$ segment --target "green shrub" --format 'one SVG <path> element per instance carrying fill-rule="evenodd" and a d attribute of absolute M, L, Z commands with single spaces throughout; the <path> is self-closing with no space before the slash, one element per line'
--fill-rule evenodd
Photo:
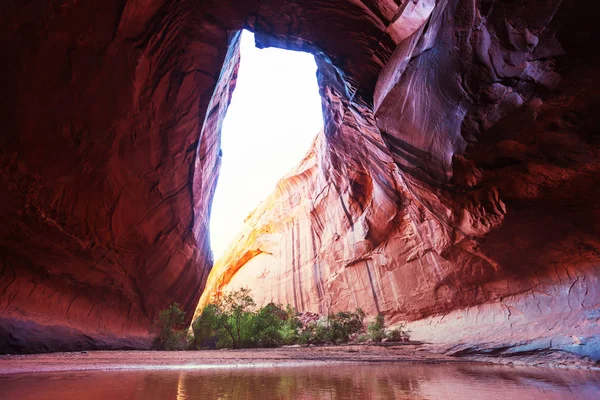
<path fill-rule="evenodd" d="M 298 343 L 302 345 L 310 345 L 308 344 L 318 345 L 327 343 L 329 340 L 329 333 L 327 327 L 321 324 L 313 322 L 307 325 L 300 333 L 298 339 Z"/>
<path fill-rule="evenodd" d="M 307 345 L 311 344 L 311 339 L 313 335 L 310 329 L 306 328 L 308 329 L 303 330 L 298 334 L 297 343 L 301 345 Z"/>
<path fill-rule="evenodd" d="M 213 303 L 206 306 L 199 317 L 192 324 L 194 335 L 194 345 L 196 349 L 217 348 L 236 348 L 273 347 L 296 344 L 306 345 L 339 344 L 346 343 L 355 338 L 360 341 L 373 340 L 379 342 L 385 337 L 383 315 L 379 314 L 375 320 L 368 326 L 368 335 L 364 334 L 365 328 L 364 324 L 365 314 L 361 309 L 351 312 L 339 312 L 303 326 L 295 309 L 289 305 L 284 310 L 281 305 L 270 303 L 261 308 L 257 309 L 248 289 L 240 289 L 224 294 Z"/>
<path fill-rule="evenodd" d="M 231 347 L 231 338 L 225 330 L 221 321 L 223 316 L 214 304 L 208 304 L 203 310 L 199 317 L 194 320 L 192 324 L 192 328 L 194 335 L 194 347 L 197 349 L 210 349 Z"/>
<path fill-rule="evenodd" d="M 391 341 L 401 341 L 402 339 L 402 335 L 399 329 L 394 329 L 386 333 L 386 338 Z"/>
<path fill-rule="evenodd" d="M 298 329 L 296 328 L 291 327 L 285 324 L 280 328 L 279 332 L 281 339 L 281 343 L 284 345 L 292 345 L 297 343 L 299 338 Z"/>
<path fill-rule="evenodd" d="M 272 303 L 270 303 L 249 315 L 249 321 L 248 328 L 242 338 L 244 347 L 276 347 L 282 345 L 284 342 L 281 331 L 284 325 L 287 314 L 281 307 Z"/>
<path fill-rule="evenodd" d="M 363 343 L 368 341 L 370 340 L 370 336 L 368 334 L 364 333 L 359 335 L 358 334 L 357 340 L 359 343 Z"/>
<path fill-rule="evenodd" d="M 192 326 L 195 337 L 196 348 L 241 348 L 264 347 L 275 347 L 283 344 L 295 342 L 295 325 L 297 320 L 296 311 L 290 307 L 286 310 L 279 306 L 271 303 L 255 311 L 254 308 L 255 304 L 248 289 L 242 289 L 226 293 L 212 304 L 207 305 Z"/>
<path fill-rule="evenodd" d="M 356 312 L 339 312 L 335 314 L 331 314 L 323 321 L 309 323 L 298 335 L 297 343 L 304 345 L 313 344 L 317 345 L 330 343 L 337 344 L 348 343 L 352 335 L 359 333 L 364 330 L 364 322 L 365 314 L 361 309 L 357 309 Z"/>
<path fill-rule="evenodd" d="M 393 341 L 408 341 L 410 338 L 410 330 L 407 329 L 407 327 L 406 323 L 402 323 L 387 333 L 387 336 L 388 340 Z"/>
<path fill-rule="evenodd" d="M 251 347 L 259 347 L 264 348 L 277 347 L 281 346 L 284 342 L 280 330 L 278 326 L 269 326 L 271 327 L 266 327 L 257 332 L 252 338 Z"/>
<path fill-rule="evenodd" d="M 310 341 L 314 344 L 319 345 L 325 344 L 331 342 L 331 332 L 326 325 L 317 323 L 313 332 L 313 335 Z"/>
<path fill-rule="evenodd" d="M 250 295 L 249 289 L 240 289 L 240 290 L 227 293 L 221 297 L 214 303 L 208 304 L 202 311 L 201 315 L 193 322 L 192 327 L 194 334 L 194 339 L 197 349 L 218 348 L 237 348 L 241 347 L 243 340 L 243 336 L 246 332 L 250 313 L 254 303 Z"/>
<path fill-rule="evenodd" d="M 185 325 L 185 312 L 181 309 L 179 304 L 173 303 L 168 309 L 162 310 L 159 314 L 158 320 L 153 324 L 152 331 L 157 334 L 154 340 L 153 348 L 160 350 L 185 350 L 187 347 L 187 328 Z"/>
<path fill-rule="evenodd" d="M 357 309 L 355 313 L 347 312 L 337 312 L 339 313 L 329 315 L 328 320 L 327 342 L 335 344 L 347 343 L 350 339 L 351 335 L 361 332 L 364 328 L 364 322 L 365 314 L 361 309 Z"/>
<path fill-rule="evenodd" d="M 379 313 L 376 317 L 374 321 L 369 324 L 367 329 L 370 339 L 375 342 L 381 342 L 385 337 L 384 322 L 384 318 L 383 314 Z"/>
<path fill-rule="evenodd" d="M 283 344 L 288 345 L 296 344 L 298 342 L 299 334 L 299 329 L 302 325 L 297 312 L 292 306 L 288 304 L 285 311 L 285 318 L 281 327 L 280 328 L 280 333 Z"/>

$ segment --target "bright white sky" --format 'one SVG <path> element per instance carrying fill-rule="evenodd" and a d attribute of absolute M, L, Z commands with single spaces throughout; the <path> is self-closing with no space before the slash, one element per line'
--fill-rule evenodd
<path fill-rule="evenodd" d="M 241 59 L 237 84 L 222 128 L 222 144 L 223 158 L 212 208 L 210 224 L 211 244 L 215 260 L 219 258 L 242 227 L 243 222 L 250 212 L 273 191 L 277 182 L 303 159 L 316 135 L 323 127 L 321 103 L 316 77 L 317 67 L 312 54 L 271 48 L 259 49 L 255 47 L 253 33 L 243 30 L 241 42 Z"/>

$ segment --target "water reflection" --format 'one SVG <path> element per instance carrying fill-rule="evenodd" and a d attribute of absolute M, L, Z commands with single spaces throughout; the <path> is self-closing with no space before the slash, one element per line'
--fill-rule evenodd
<path fill-rule="evenodd" d="M 596 372 L 531 368 L 516 368 L 468 364 L 431 365 L 423 364 L 377 364 L 373 365 L 335 365 L 324 367 L 293 367 L 242 369 L 164 371 L 74 372 L 27 374 L 0 376 L 0 398 L 5 399 L 133 399 L 284 399 L 537 399 L 600 399 L 600 374 Z"/>

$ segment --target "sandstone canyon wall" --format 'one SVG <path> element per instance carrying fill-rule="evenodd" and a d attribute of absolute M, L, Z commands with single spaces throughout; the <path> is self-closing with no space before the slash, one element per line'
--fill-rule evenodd
<path fill-rule="evenodd" d="M 457 353 L 478 350 L 463 343 L 492 343 L 497 348 L 565 346 L 570 351 L 594 356 L 598 331 L 599 222 L 598 127 L 593 115 L 598 109 L 597 56 L 591 52 L 598 35 L 593 29 L 598 6 L 592 1 L 378 0 L 172 0 L 49 1 L 4 1 L 0 6 L 0 50 L 6 60 L 0 68 L 0 353 L 93 348 L 146 348 L 149 344 L 148 329 L 157 312 L 176 301 L 192 314 L 213 263 L 208 243 L 208 216 L 219 164 L 219 132 L 235 82 L 238 59 L 237 32 L 244 27 L 255 30 L 258 44 L 313 52 L 318 60 L 325 127 L 309 155 L 251 217 L 245 235 L 211 274 L 204 300 L 212 293 L 241 284 L 250 285 L 260 300 L 274 300 L 322 311 L 360 306 L 370 313 L 383 312 L 389 321 L 412 320 L 414 335 L 454 344 Z"/>
<path fill-rule="evenodd" d="M 5 60 L 0 67 L 0 309 L 0 353 L 95 348 L 144 348 L 149 346 L 148 330 L 158 311 L 177 301 L 192 315 L 212 264 L 208 241 L 207 220 L 219 163 L 219 131 L 235 81 L 238 57 L 236 33 L 244 27 L 253 27 L 276 45 L 319 52 L 343 77 L 341 83 L 354 91 L 363 80 L 366 93 L 372 92 L 376 76 L 395 44 L 385 31 L 398 6 L 392 2 L 314 1 L 106 0 L 6 1 L 0 4 L 0 50 Z M 388 44 L 380 57 L 371 57 L 379 42 Z"/>
<path fill-rule="evenodd" d="M 1 51 L 5 60 L 0 74 L 2 122 L 0 149 L 0 352 L 48 351 L 93 348 L 148 348 L 148 330 L 157 313 L 175 301 L 192 313 L 212 262 L 207 233 L 208 212 L 219 165 L 219 128 L 234 85 L 238 54 L 234 36 L 206 10 L 214 5 L 195 2 L 133 1 L 20 1 L 3 2 L 0 6 Z"/>
<path fill-rule="evenodd" d="M 599 104 L 596 56 L 586 55 L 585 46 L 595 36 L 581 19 L 579 28 L 572 23 L 583 9 L 593 12 L 584 2 L 560 6 L 560 2 L 504 2 L 441 1 L 410 3 L 395 16 L 406 21 L 396 33 L 392 22 L 386 31 L 398 43 L 378 74 L 371 104 L 365 95 L 355 96 L 317 54 L 326 125 L 302 163 L 279 182 L 273 194 L 248 217 L 244 230 L 212 271 L 198 309 L 221 291 L 249 286 L 259 303 L 273 301 L 323 313 L 360 307 L 371 315 L 381 311 L 390 323 L 409 320 L 414 338 L 438 343 L 453 354 L 477 353 L 523 355 L 533 352 L 576 354 L 600 360 L 600 181 L 597 113 Z"/>

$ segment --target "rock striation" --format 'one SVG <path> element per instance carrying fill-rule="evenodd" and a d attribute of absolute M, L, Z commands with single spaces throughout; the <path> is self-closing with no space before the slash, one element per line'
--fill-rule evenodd
<path fill-rule="evenodd" d="M 408 6 L 398 14 L 413 22 L 396 35 L 397 45 L 378 73 L 371 104 L 364 95 L 351 95 L 321 58 L 319 77 L 326 118 L 326 126 L 301 164 L 281 180 L 273 194 L 250 215 L 242 233 L 212 271 L 198 309 L 220 292 L 242 286 L 251 288 L 259 303 L 274 301 L 321 313 L 362 307 L 368 314 L 383 313 L 391 324 L 408 320 L 415 338 L 439 343 L 454 354 L 484 353 L 514 355 L 536 352 L 566 352 L 600 361 L 599 208 L 595 201 L 600 195 L 597 122 L 591 122 L 598 107 L 598 80 L 593 77 L 597 62 L 582 55 L 583 43 L 559 40 L 578 29 L 569 22 L 573 8 L 561 9 L 558 2 L 533 3 L 441 1 Z"/>
<path fill-rule="evenodd" d="M 383 312 L 390 322 L 413 321 L 414 336 L 454 346 L 455 352 L 559 350 L 598 358 L 600 249 L 599 169 L 597 56 L 589 51 L 599 39 L 593 28 L 599 5 L 591 1 L 398 0 L 103 0 L 4 2 L 0 7 L 0 50 L 7 61 L 0 66 L 0 310 L 0 353 L 99 348 L 147 348 L 149 343 L 148 329 L 160 310 L 177 301 L 191 316 L 206 283 L 202 305 L 211 294 L 240 285 L 250 285 L 259 301 L 273 300 L 320 312 L 359 306 L 369 313 Z M 208 217 L 219 166 L 219 132 L 234 86 L 239 57 L 237 32 L 244 27 L 255 31 L 257 44 L 315 53 L 326 125 L 309 153 L 250 218 L 239 240 L 213 270 L 208 240 Z"/>
<path fill-rule="evenodd" d="M 212 262 L 207 233 L 208 213 L 219 166 L 219 128 L 235 83 L 238 55 L 235 36 L 210 13 L 216 7 L 208 2 L 126 1 L 101 0 L 85 2 L 4 2 L 0 8 L 1 49 L 7 60 L 1 67 L 2 134 L 0 138 L 0 327 L 0 352 L 32 352 L 92 348 L 148 348 L 148 329 L 159 311 L 178 301 L 192 315 Z"/>

